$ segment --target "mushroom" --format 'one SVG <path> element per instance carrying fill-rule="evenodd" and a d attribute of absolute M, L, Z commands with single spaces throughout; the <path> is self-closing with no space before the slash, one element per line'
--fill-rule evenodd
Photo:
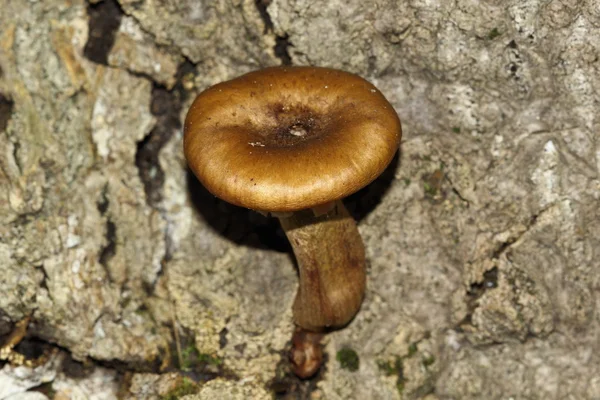
<path fill-rule="evenodd" d="M 391 105 L 373 85 L 356 75 L 333 69 L 313 67 L 272 67 L 246 74 L 235 79 L 212 86 L 197 96 L 188 112 L 185 123 L 184 152 L 190 168 L 205 187 L 214 195 L 230 203 L 276 216 L 291 243 L 299 268 L 299 287 L 293 306 L 294 321 L 298 327 L 310 332 L 318 332 L 346 325 L 357 313 L 364 297 L 366 276 L 364 247 L 355 222 L 340 200 L 369 184 L 384 171 L 398 149 L 401 136 L 400 120 Z"/>

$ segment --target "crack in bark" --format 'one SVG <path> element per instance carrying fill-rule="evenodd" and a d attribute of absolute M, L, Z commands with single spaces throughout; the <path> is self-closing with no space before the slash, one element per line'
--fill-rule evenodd
<path fill-rule="evenodd" d="M 1 93 L 0 94 L 0 132 L 5 131 L 12 116 L 13 106 L 14 108 L 14 103 L 12 99 L 8 97 Z"/>
<path fill-rule="evenodd" d="M 283 65 L 292 65 L 292 61 L 291 57 L 289 53 L 289 49 L 292 45 L 289 39 L 289 35 L 285 34 L 284 36 L 275 36 L 276 43 L 274 47 L 274 52 L 276 57 L 280 59 Z"/>
<path fill-rule="evenodd" d="M 478 306 L 477 301 L 489 290 L 495 289 L 498 285 L 498 269 L 496 265 L 490 269 L 484 272 L 482 282 L 474 282 L 470 284 L 466 292 L 466 298 L 467 312 L 464 318 L 460 321 L 458 323 L 455 329 L 458 331 L 463 331 L 463 326 L 468 325 L 473 326 L 472 319 L 473 314 Z"/>
<path fill-rule="evenodd" d="M 110 269 L 108 265 L 109 261 L 115 256 L 116 252 L 116 226 L 114 222 L 109 218 L 108 218 L 106 222 L 106 226 L 105 237 L 107 243 L 101 251 L 99 257 L 99 262 L 104 268 L 107 274 L 109 281 L 113 283 L 113 278 L 111 274 Z"/>
<path fill-rule="evenodd" d="M 538 220 L 540 216 L 548 210 L 553 204 L 541 210 L 537 213 L 531 216 L 525 227 L 523 231 L 501 243 L 492 254 L 491 258 L 496 260 L 500 258 L 504 254 L 505 254 L 510 247 L 517 242 L 528 232 L 534 227 Z"/>
<path fill-rule="evenodd" d="M 0 93 L 0 132 L 5 132 L 8 125 L 11 119 L 14 106 L 14 101 L 10 97 L 6 96 L 2 93 Z M 21 163 L 20 163 L 18 154 L 20 150 L 20 143 L 16 137 L 13 141 L 8 142 L 12 145 L 12 156 L 16 167 L 20 175 L 24 174 L 23 173 Z"/>
<path fill-rule="evenodd" d="M 467 325 L 472 325 L 472 316 L 478 306 L 477 302 L 488 290 L 492 290 L 498 286 L 498 278 L 499 270 L 496 262 L 493 267 L 483 273 L 483 280 L 480 282 L 472 282 L 466 292 L 467 313 L 463 319 L 457 325 L 457 330 L 462 332 L 462 326 Z M 535 226 L 540 216 L 553 206 L 553 203 L 530 217 L 525 229 L 514 236 L 501 243 L 493 252 L 490 258 L 495 261 L 499 260 L 501 256 L 507 253 L 511 247 L 516 243 Z"/>
<path fill-rule="evenodd" d="M 227 346 L 228 340 L 227 338 L 228 330 L 227 328 L 223 328 L 219 333 L 219 348 L 222 349 Z"/>
<path fill-rule="evenodd" d="M 12 142 L 13 147 L 12 152 L 12 156 L 14 160 L 15 166 L 16 166 L 18 170 L 20 175 L 23 175 L 23 168 L 19 159 L 19 153 L 21 148 L 21 144 L 16 137 L 14 142 Z"/>
<path fill-rule="evenodd" d="M 170 235 L 169 220 L 160 204 L 163 197 L 162 191 L 165 179 L 165 174 L 161 167 L 159 158 L 161 150 L 169 141 L 174 133 L 182 128 L 180 117 L 181 111 L 188 94 L 184 86 L 184 78 L 195 69 L 195 65 L 187 59 L 179 65 L 176 77 L 176 82 L 173 88 L 169 90 L 153 80 L 152 96 L 150 110 L 157 120 L 155 125 L 147 136 L 142 139 L 138 144 L 135 158 L 135 162 L 140 179 L 143 183 L 147 204 L 158 212 L 167 225 L 164 235 L 165 253 L 161 261 L 161 268 L 152 284 L 145 284 L 144 289 L 149 296 L 153 295 L 156 286 L 164 272 L 165 266 L 172 257 L 172 241 Z"/>
<path fill-rule="evenodd" d="M 267 8 L 270 4 L 272 0 L 255 0 L 256 7 L 265 26 L 264 27 L 263 34 L 272 33 L 274 28 L 273 23 L 268 12 Z"/>
<path fill-rule="evenodd" d="M 445 174 L 445 178 L 446 180 L 449 184 L 452 191 L 459 199 L 465 203 L 467 208 L 469 208 L 471 204 L 470 205 L 470 201 L 463 196 L 453 183 L 448 174 Z"/>
<path fill-rule="evenodd" d="M 161 85 L 155 82 L 152 90 L 151 113 L 156 117 L 157 122 L 148 135 L 141 140 L 138 144 L 135 160 L 139 175 L 144 187 L 147 203 L 157 210 L 162 199 L 162 189 L 165 178 L 164 172 L 160 166 L 159 159 L 160 152 L 170 139 L 173 133 L 181 129 L 180 115 L 187 93 L 184 89 L 182 79 L 186 74 L 194 69 L 194 65 L 185 60 L 178 68 L 176 85 L 172 90 L 168 90 Z"/>
<path fill-rule="evenodd" d="M 32 368 L 42 364 L 35 364 L 36 360 L 41 361 L 47 361 L 45 355 L 61 352 L 65 355 L 65 359 L 56 372 L 65 372 L 68 376 L 83 377 L 88 374 L 81 374 L 81 370 L 86 370 L 92 373 L 94 368 L 86 368 L 91 364 L 87 363 L 82 363 L 73 359 L 71 351 L 67 348 L 60 345 L 37 334 L 31 334 L 31 325 L 36 323 L 33 319 L 17 341 L 13 346 L 14 350 L 20 355 L 21 360 L 25 366 L 32 364 L 28 367 Z M 159 372 L 160 360 L 146 361 L 148 360 L 135 361 L 127 363 L 116 360 L 101 360 L 88 356 L 88 359 L 92 361 L 94 365 L 114 369 L 117 373 L 128 372 L 150 372 L 155 373 Z M 69 374 L 69 369 L 64 367 L 65 360 L 68 363 L 75 363 L 78 367 L 74 369 Z"/>
<path fill-rule="evenodd" d="M 104 65 L 108 65 L 108 55 L 114 44 L 116 33 L 120 26 L 121 19 L 124 14 L 120 6 L 116 0 L 105 0 L 98 3 L 88 5 L 89 29 L 88 40 L 84 48 L 84 56 L 93 62 Z"/>
<path fill-rule="evenodd" d="M 48 285 L 49 277 L 47 272 L 45 269 L 43 264 L 35 267 L 38 269 L 42 272 L 42 281 L 40 282 L 40 286 L 48 292 L 48 296 L 52 299 Z"/>
<path fill-rule="evenodd" d="M 116 224 L 112 221 L 110 217 L 106 217 L 105 234 L 106 243 L 100 252 L 98 261 L 103 267 L 110 282 L 114 282 L 108 263 L 116 255 L 116 242 L 117 238 L 116 231 Z M 109 199 L 107 194 L 108 184 L 103 188 L 102 197 L 97 203 L 97 208 L 101 215 L 105 215 L 109 207 Z"/>
<path fill-rule="evenodd" d="M 275 35 L 275 44 L 273 49 L 276 57 L 280 59 L 282 65 L 292 65 L 292 60 L 289 53 L 289 47 L 293 45 L 290 43 L 288 34 L 280 35 L 276 35 L 274 31 L 274 24 L 267 9 L 272 0 L 255 0 L 255 4 L 258 11 L 264 24 L 263 35 L 271 34 Z"/>

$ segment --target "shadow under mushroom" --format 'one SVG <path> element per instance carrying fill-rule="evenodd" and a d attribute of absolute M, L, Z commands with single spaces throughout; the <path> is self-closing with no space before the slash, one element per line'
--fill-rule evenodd
<path fill-rule="evenodd" d="M 199 182 L 189 168 L 187 174 L 187 185 L 190 198 L 195 210 L 201 217 L 214 231 L 236 244 L 259 249 L 276 251 L 290 254 L 294 260 L 292 248 L 276 218 L 267 217 L 255 211 L 233 205 L 214 196 Z M 383 197 L 390 187 L 392 183 L 399 164 L 399 153 L 397 153 L 389 165 L 375 181 L 345 199 L 344 203 L 352 217 L 359 223 L 364 219 L 380 204 Z"/>

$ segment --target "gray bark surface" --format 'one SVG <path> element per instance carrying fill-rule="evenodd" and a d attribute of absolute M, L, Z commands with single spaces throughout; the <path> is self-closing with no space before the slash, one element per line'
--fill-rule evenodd
<path fill-rule="evenodd" d="M 176 393 L 189 399 L 308 398 L 335 399 L 600 399 L 600 124 L 600 0 L 409 0 L 320 0 L 44 1 L 0 0 L 0 331 L 5 340 L 19 321 L 30 318 L 23 344 L 41 346 L 44 354 L 34 366 L 0 354 L 0 400 L 45 384 L 46 391 L 30 398 L 165 398 Z M 394 105 L 403 123 L 401 154 L 378 180 L 345 202 L 358 221 L 369 263 L 367 294 L 360 313 L 348 327 L 327 336 L 325 369 L 315 378 L 302 383 L 290 375 L 286 359 L 293 328 L 291 309 L 297 286 L 297 275 L 289 249 L 276 221 L 229 205 L 211 196 L 187 170 L 182 150 L 182 121 L 194 96 L 208 86 L 258 68 L 279 64 L 329 66 L 357 73 L 374 83 Z M 355 351 L 360 361 L 356 370 L 341 362 L 345 349 Z"/>

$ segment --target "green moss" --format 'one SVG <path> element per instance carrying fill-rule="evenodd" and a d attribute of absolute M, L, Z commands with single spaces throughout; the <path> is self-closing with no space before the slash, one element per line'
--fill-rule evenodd
<path fill-rule="evenodd" d="M 199 362 L 209 364 L 215 366 L 219 366 L 223 364 L 223 360 L 220 358 L 216 356 L 202 353 L 198 355 L 198 360 Z"/>
<path fill-rule="evenodd" d="M 377 364 L 379 369 L 386 374 L 386 376 L 396 375 L 402 372 L 402 360 L 400 357 L 396 357 L 394 361 L 379 361 Z"/>
<path fill-rule="evenodd" d="M 461 130 L 460 127 L 453 127 L 452 130 L 452 132 L 456 134 L 460 134 Z"/>
<path fill-rule="evenodd" d="M 358 370 L 360 362 L 358 354 L 352 349 L 348 348 L 343 348 L 336 353 L 336 358 L 342 368 L 353 372 Z"/>
<path fill-rule="evenodd" d="M 493 28 L 488 34 L 488 39 L 491 40 L 492 40 L 496 38 L 501 35 L 501 34 L 497 28 Z"/>
<path fill-rule="evenodd" d="M 405 382 L 403 380 L 402 382 L 398 381 L 396 385 L 396 388 L 401 395 L 404 390 L 405 386 Z"/>
<path fill-rule="evenodd" d="M 408 352 L 407 358 L 408 357 L 412 357 L 415 353 L 416 355 L 417 349 L 418 351 L 417 343 L 412 343 L 409 345 Z"/>
<path fill-rule="evenodd" d="M 404 178 L 404 182 L 406 186 L 409 186 L 411 182 L 411 180 L 407 178 Z"/>
<path fill-rule="evenodd" d="M 391 361 L 378 361 L 377 364 L 379 369 L 387 376 L 396 376 L 396 388 L 401 395 L 405 389 L 405 385 L 407 381 L 406 377 L 404 376 L 403 365 L 403 361 L 414 356 L 418 353 L 418 342 L 414 342 L 409 345 L 407 355 L 403 356 L 404 357 L 397 356 Z M 411 392 L 411 396 L 414 394 L 424 392 L 423 396 L 419 394 L 417 398 L 423 397 L 425 395 L 432 392 L 433 385 L 429 382 L 427 382 L 419 388 L 415 392 Z M 435 363 L 435 356 L 428 354 L 422 356 L 421 361 L 422 365 L 426 368 Z"/>
<path fill-rule="evenodd" d="M 423 358 L 422 362 L 423 366 L 428 367 L 435 363 L 435 357 L 432 355 L 430 355 L 424 358 Z"/>
<path fill-rule="evenodd" d="M 425 194 L 431 197 L 433 197 L 436 195 L 437 191 L 437 189 L 427 182 L 424 182 L 423 185 L 424 190 Z"/>
<path fill-rule="evenodd" d="M 397 357 L 392 361 L 379 361 L 377 364 L 380 370 L 384 372 L 386 376 L 397 376 L 396 385 L 397 390 L 400 394 L 404 391 L 406 379 L 403 373 L 403 365 L 401 357 Z"/>
<path fill-rule="evenodd" d="M 199 353 L 194 345 L 190 345 L 181 350 L 181 358 L 182 364 L 180 367 L 181 370 L 188 371 L 204 365 L 210 365 L 218 367 L 222 365 L 223 361 L 222 359 L 214 355 L 203 353 Z"/>
<path fill-rule="evenodd" d="M 181 362 L 180 369 L 186 371 L 190 370 L 195 363 L 199 357 L 199 353 L 194 345 L 190 345 L 181 350 Z"/>
<path fill-rule="evenodd" d="M 168 393 L 160 398 L 163 400 L 176 400 L 186 395 L 193 394 L 197 393 L 199 388 L 191 379 L 187 378 L 183 378 L 181 384 L 176 387 Z"/>

